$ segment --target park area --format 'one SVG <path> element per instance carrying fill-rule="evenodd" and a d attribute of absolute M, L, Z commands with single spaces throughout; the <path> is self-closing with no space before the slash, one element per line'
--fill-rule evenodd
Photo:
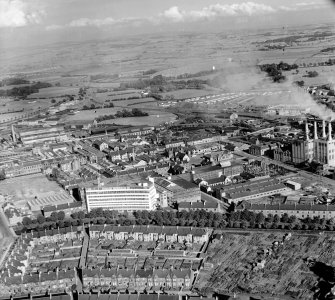
<path fill-rule="evenodd" d="M 326 283 L 329 279 L 329 271 L 334 264 L 335 254 L 333 250 L 335 242 L 335 237 L 326 233 L 316 234 L 294 234 L 290 236 L 281 232 L 223 232 L 220 239 L 216 239 L 208 246 L 206 263 L 212 267 L 202 269 L 194 286 L 203 293 L 240 293 L 285 296 L 301 299 L 315 299 L 312 289 L 321 277 Z M 320 267 L 325 271 L 320 273 Z M 310 261 L 314 262 L 313 266 L 309 263 Z"/>

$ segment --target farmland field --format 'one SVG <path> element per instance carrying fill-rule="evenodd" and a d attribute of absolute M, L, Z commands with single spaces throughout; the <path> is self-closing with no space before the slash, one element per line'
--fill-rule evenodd
<path fill-rule="evenodd" d="M 39 89 L 41 90 L 37 93 L 32 94 L 27 97 L 30 99 L 40 98 L 59 97 L 67 95 L 76 95 L 78 92 L 79 88 L 71 87 L 49 87 L 51 88 L 47 88 Z"/>
<path fill-rule="evenodd" d="M 208 270 L 202 270 L 195 285 L 197 288 L 206 293 L 210 293 L 214 291 L 220 293 L 242 293 L 295 296 L 300 299 L 313 299 L 313 293 L 312 288 L 318 281 L 322 274 L 317 274 L 316 270 L 311 268 L 307 265 L 305 260 L 310 257 L 315 258 L 316 262 L 325 269 L 329 266 L 333 266 L 335 259 L 335 254 L 332 249 L 335 242 L 335 236 L 326 234 L 322 235 L 316 234 L 292 234 L 291 239 L 285 241 L 280 245 L 283 240 L 284 233 L 276 232 L 257 233 L 255 232 L 241 232 L 237 233 L 231 232 L 223 232 L 222 240 L 209 246 L 207 262 L 212 263 L 214 267 Z M 264 268 L 255 265 L 262 260 L 264 260 Z M 273 246 L 276 241 L 280 242 L 278 246 Z M 271 250 L 268 254 L 264 254 L 270 249 Z"/>

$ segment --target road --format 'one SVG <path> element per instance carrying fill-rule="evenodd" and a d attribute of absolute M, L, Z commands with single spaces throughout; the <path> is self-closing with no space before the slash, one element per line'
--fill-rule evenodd
<path fill-rule="evenodd" d="M 8 221 L 1 207 L 0 209 L 0 235 L 3 237 L 14 237 L 14 236 L 11 229 L 10 229 Z"/>
<path fill-rule="evenodd" d="M 8 220 L 7 219 L 3 212 L 2 208 L 0 206 L 0 266 L 2 265 L 3 261 L 6 256 L 11 244 L 14 242 L 15 233 L 13 231 L 9 226 Z"/>

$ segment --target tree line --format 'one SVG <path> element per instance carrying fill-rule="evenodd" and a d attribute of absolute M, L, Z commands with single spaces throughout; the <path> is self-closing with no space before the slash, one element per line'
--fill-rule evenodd
<path fill-rule="evenodd" d="M 293 64 L 291 65 L 287 63 L 281 62 L 278 64 L 274 64 L 276 63 L 270 64 L 266 64 L 260 65 L 260 70 L 267 73 L 267 74 L 273 81 L 274 82 L 282 82 L 286 80 L 286 78 L 282 73 L 282 71 L 289 71 L 294 69 L 298 69 L 298 65 L 297 64 Z"/>
<path fill-rule="evenodd" d="M 316 217 L 312 218 L 308 217 L 300 220 L 295 216 L 289 216 L 286 214 L 279 216 L 278 214 L 265 216 L 262 212 L 258 213 L 247 210 L 224 213 L 214 212 L 208 212 L 204 210 L 184 211 L 177 211 L 157 210 L 153 211 L 139 210 L 132 213 L 122 213 L 112 210 L 105 210 L 101 208 L 91 210 L 88 214 L 83 211 L 74 212 L 68 217 L 63 211 L 53 212 L 48 218 L 40 214 L 35 220 L 25 216 L 22 222 L 16 230 L 18 233 L 25 232 L 46 230 L 86 224 L 98 224 L 121 225 L 125 226 L 134 225 L 180 226 L 205 227 L 209 227 L 217 229 L 231 228 L 254 229 L 252 228 L 261 229 L 315 230 L 326 230 L 333 231 L 335 228 L 334 220 Z"/>
<path fill-rule="evenodd" d="M 121 111 L 117 111 L 117 113 L 113 115 L 114 114 L 109 115 L 105 115 L 97 117 L 96 120 L 97 122 L 101 122 L 107 120 L 118 118 L 136 117 L 147 116 L 148 116 L 148 113 L 144 112 L 137 108 L 135 108 L 130 111 L 124 109 Z"/>
<path fill-rule="evenodd" d="M 1 87 L 5 86 L 16 85 L 26 84 L 30 84 L 30 81 L 20 78 L 7 78 L 5 79 L 4 79 L 0 81 L 0 85 Z"/>
<path fill-rule="evenodd" d="M 7 97 L 5 96 L 12 97 L 16 97 L 25 98 L 31 94 L 36 93 L 38 93 L 40 89 L 45 88 L 52 87 L 52 84 L 44 82 L 37 82 L 37 83 L 30 85 L 20 87 L 16 87 L 9 89 L 4 90 L 0 90 L 0 97 Z"/>
<path fill-rule="evenodd" d="M 205 83 L 207 85 L 207 80 L 194 79 L 177 81 L 172 81 L 167 77 L 161 75 L 157 75 L 152 78 L 148 79 L 140 79 L 135 81 L 127 82 L 122 82 L 119 88 L 113 90 L 120 90 L 118 91 L 129 89 L 144 89 L 149 88 L 153 94 L 172 91 L 180 89 L 201 89 Z"/>
<path fill-rule="evenodd" d="M 112 103 L 108 103 L 110 104 L 106 104 L 102 106 L 97 106 L 94 104 L 89 105 L 91 106 L 84 105 L 82 109 L 83 110 L 91 110 L 103 108 L 113 108 L 114 106 L 114 104 Z"/>

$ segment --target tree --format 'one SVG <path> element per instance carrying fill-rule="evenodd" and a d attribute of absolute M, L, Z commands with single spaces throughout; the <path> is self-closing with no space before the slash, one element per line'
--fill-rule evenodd
<path fill-rule="evenodd" d="M 291 223 L 295 223 L 297 220 L 296 216 L 293 215 L 289 217 L 288 222 Z"/>
<path fill-rule="evenodd" d="M 277 224 L 278 222 L 279 224 L 280 218 L 278 214 L 277 214 L 275 214 L 274 217 L 273 222 Z"/>
<path fill-rule="evenodd" d="M 307 75 L 307 77 L 312 77 L 310 78 L 314 77 L 317 77 L 319 75 L 317 71 L 309 71 Z"/>
<path fill-rule="evenodd" d="M 22 224 L 25 226 L 31 225 L 32 223 L 31 219 L 28 217 L 24 217 L 22 220 Z"/>
<path fill-rule="evenodd" d="M 82 219 L 81 220 L 85 218 L 85 212 L 84 211 L 80 211 L 77 213 L 78 219 Z"/>
<path fill-rule="evenodd" d="M 65 218 L 65 212 L 63 211 L 59 211 L 57 214 L 57 220 L 64 220 Z"/>
<path fill-rule="evenodd" d="M 271 214 L 269 214 L 266 219 L 267 222 L 272 223 L 273 223 L 274 219 L 274 216 Z"/>
<path fill-rule="evenodd" d="M 207 221 L 205 219 L 201 219 L 200 221 L 199 219 L 198 226 L 201 227 L 205 227 Z"/>
<path fill-rule="evenodd" d="M 286 223 L 288 222 L 289 218 L 288 214 L 286 213 L 284 213 L 281 219 L 281 222 Z"/>
<path fill-rule="evenodd" d="M 58 216 L 57 212 L 52 212 L 49 218 L 51 222 L 52 220 L 54 222 L 58 220 Z"/>
<path fill-rule="evenodd" d="M 248 226 L 248 222 L 244 220 L 243 220 L 240 225 L 242 229 L 246 229 Z"/>
<path fill-rule="evenodd" d="M 78 219 L 78 212 L 75 212 L 71 214 L 71 217 L 74 219 Z"/>
<path fill-rule="evenodd" d="M 56 101 L 57 100 L 53 99 L 52 98 L 51 103 L 55 104 L 53 103 L 56 103 Z"/>
<path fill-rule="evenodd" d="M 256 220 L 255 218 L 256 223 L 261 224 L 263 224 L 265 220 L 265 217 L 263 213 L 261 212 L 256 215 Z"/>
<path fill-rule="evenodd" d="M 301 230 L 302 229 L 302 225 L 298 223 L 299 224 L 296 224 L 294 228 L 297 230 Z"/>
<path fill-rule="evenodd" d="M 44 216 L 40 214 L 40 215 L 37 216 L 37 220 L 39 224 L 41 224 L 45 222 L 45 217 Z"/>

